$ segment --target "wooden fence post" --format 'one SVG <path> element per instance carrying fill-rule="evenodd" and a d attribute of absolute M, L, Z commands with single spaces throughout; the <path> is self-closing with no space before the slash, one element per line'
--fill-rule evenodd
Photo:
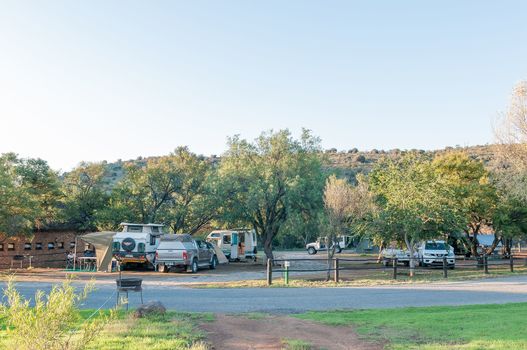
<path fill-rule="evenodd" d="M 334 260 L 334 282 L 337 283 L 339 282 L 339 260 L 340 259 L 336 258 Z"/>
<path fill-rule="evenodd" d="M 514 272 L 514 258 L 512 252 L 510 255 L 510 272 Z"/>
<path fill-rule="evenodd" d="M 267 262 L 267 284 L 268 286 L 272 285 L 272 266 L 273 262 L 272 259 L 268 259 Z"/>
<path fill-rule="evenodd" d="M 393 264 L 393 279 L 397 279 L 397 268 L 398 260 L 399 259 L 395 258 L 392 260 Z"/>
<path fill-rule="evenodd" d="M 445 255 L 443 258 L 443 276 L 444 278 L 448 278 L 447 265 L 447 259 Z"/>
<path fill-rule="evenodd" d="M 484 253 L 484 273 L 487 274 L 489 273 L 488 266 L 488 258 L 486 253 Z"/>

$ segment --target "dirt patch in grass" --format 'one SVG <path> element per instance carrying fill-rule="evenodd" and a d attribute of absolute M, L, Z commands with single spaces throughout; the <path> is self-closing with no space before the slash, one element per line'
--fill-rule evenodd
<path fill-rule="evenodd" d="M 341 350 L 346 349 L 369 350 L 378 350 L 383 348 L 383 343 L 368 343 L 358 337 L 350 326 L 335 327 L 323 325 L 310 321 L 297 319 L 291 317 L 270 315 L 266 317 L 253 319 L 238 315 L 217 315 L 215 321 L 202 324 L 200 328 L 207 332 L 207 337 L 213 349 L 245 350 L 250 349 L 267 350 L 288 349 L 287 340 L 292 339 L 300 340 L 310 345 L 310 349 Z"/>

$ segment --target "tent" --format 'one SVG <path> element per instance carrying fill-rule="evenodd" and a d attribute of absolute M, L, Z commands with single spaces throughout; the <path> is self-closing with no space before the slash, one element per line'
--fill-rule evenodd
<path fill-rule="evenodd" d="M 92 245 L 96 248 L 95 249 L 97 260 L 97 271 L 111 272 L 112 250 L 113 237 L 115 236 L 116 232 L 104 231 L 106 232 L 99 232 L 89 233 L 80 237 L 83 241 Z"/>

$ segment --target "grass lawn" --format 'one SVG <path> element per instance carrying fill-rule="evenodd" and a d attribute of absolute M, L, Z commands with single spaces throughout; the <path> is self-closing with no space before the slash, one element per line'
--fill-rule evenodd
<path fill-rule="evenodd" d="M 334 326 L 352 325 L 362 338 L 386 342 L 388 349 L 464 349 L 527 349 L 527 303 L 513 303 L 515 304 L 458 306 L 454 307 L 430 307 L 350 311 L 310 312 L 294 316 L 303 319 L 312 320 Z"/>
<path fill-rule="evenodd" d="M 106 326 L 105 330 L 99 335 L 95 341 L 89 344 L 87 350 L 120 350 L 124 349 L 137 350 L 173 350 L 204 350 L 208 349 L 207 345 L 202 342 L 205 338 L 205 334 L 196 327 L 197 322 L 204 322 L 213 320 L 213 314 L 202 314 L 167 312 L 165 315 L 153 316 L 140 319 L 135 319 L 125 312 L 120 312 L 116 320 Z M 5 327 L 0 320 L 0 349 L 8 348 L 8 340 L 6 336 Z M 93 310 L 82 310 L 81 315 L 85 318 L 93 312 Z"/>

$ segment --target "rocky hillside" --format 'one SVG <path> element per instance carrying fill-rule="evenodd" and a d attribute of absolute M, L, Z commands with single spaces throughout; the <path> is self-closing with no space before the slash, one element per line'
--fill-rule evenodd
<path fill-rule="evenodd" d="M 340 151 L 336 149 L 331 149 L 324 151 L 324 156 L 328 170 L 333 171 L 342 176 L 354 179 L 356 175 L 361 173 L 367 174 L 380 159 L 387 156 L 396 157 L 400 155 L 403 151 L 397 149 L 386 151 L 382 150 L 360 151 L 355 148 L 344 151 Z M 490 144 L 483 146 L 459 147 L 448 147 L 444 149 L 431 151 L 417 150 L 411 150 L 433 155 L 454 150 L 460 150 L 468 153 L 472 158 L 480 160 L 487 164 L 494 158 L 493 148 Z M 125 165 L 133 163 L 141 165 L 145 165 L 148 160 L 156 157 L 145 158 L 139 156 L 137 159 L 124 161 L 120 160 L 113 163 L 105 163 L 107 167 L 108 171 L 107 179 L 106 183 L 109 188 L 113 187 L 120 179 L 124 174 Z M 214 156 L 202 157 L 215 164 L 219 163 L 220 157 Z"/>

